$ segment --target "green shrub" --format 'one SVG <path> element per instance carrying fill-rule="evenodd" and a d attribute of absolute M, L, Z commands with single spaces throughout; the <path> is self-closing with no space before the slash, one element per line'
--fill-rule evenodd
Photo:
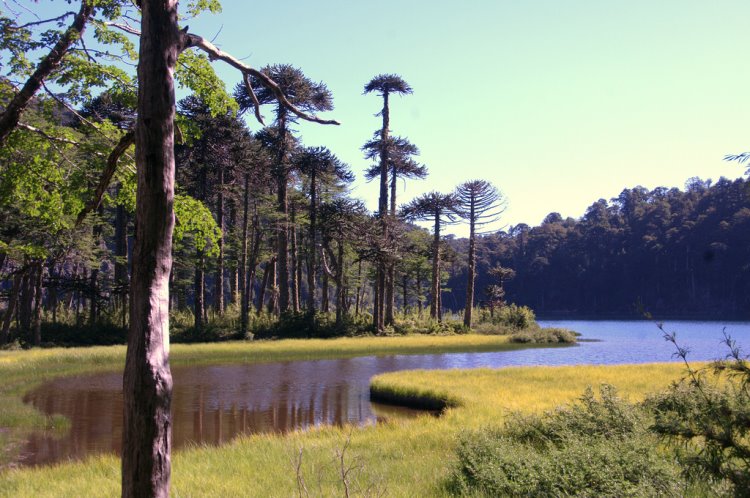
<path fill-rule="evenodd" d="M 514 417 L 502 429 L 492 428 L 462 434 L 457 449 L 459 464 L 449 485 L 453 493 L 493 496 L 665 496 L 679 496 L 684 489 L 680 486 L 679 467 L 653 450 L 659 441 L 648 429 L 648 414 L 640 407 L 621 400 L 612 386 L 601 386 L 599 400 L 589 389 L 577 403 L 540 416 Z"/>
<path fill-rule="evenodd" d="M 518 306 L 515 304 L 511 304 L 501 308 L 498 313 L 499 322 L 512 328 L 519 329 L 525 329 L 535 324 L 535 314 L 529 307 L 523 306 Z"/>
<path fill-rule="evenodd" d="M 559 328 L 541 328 L 536 326 L 523 330 L 513 332 L 510 338 L 511 342 L 520 343 L 552 344 L 556 343 L 576 343 L 576 333 L 567 329 Z"/>

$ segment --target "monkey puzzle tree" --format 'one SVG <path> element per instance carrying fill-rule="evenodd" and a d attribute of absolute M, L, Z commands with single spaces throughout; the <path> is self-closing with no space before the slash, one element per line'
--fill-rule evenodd
<path fill-rule="evenodd" d="M 386 138 L 385 147 L 387 151 L 390 184 L 390 208 L 389 212 L 391 225 L 395 219 L 397 202 L 397 185 L 398 179 L 421 179 L 427 177 L 427 168 L 415 161 L 411 157 L 419 154 L 419 149 L 405 138 L 395 136 Z M 396 259 L 392 253 L 386 260 L 386 280 L 384 322 L 387 325 L 393 324 L 394 320 Z M 383 147 L 381 138 L 374 138 L 362 147 L 366 159 L 374 159 L 379 157 Z M 365 176 L 368 181 L 380 177 L 381 173 L 380 164 L 371 167 L 365 172 Z M 391 245 L 398 251 L 399 240 L 392 240 Z M 389 236 L 394 239 L 394 227 L 390 226 Z"/>
<path fill-rule="evenodd" d="M 318 188 L 321 183 L 333 183 L 350 182 L 355 179 L 347 164 L 343 163 L 325 147 L 308 147 L 295 157 L 294 164 L 301 173 L 307 176 L 309 184 L 308 188 L 309 204 L 308 214 L 309 218 L 307 266 L 307 283 L 308 287 L 307 304 L 307 311 L 311 314 L 315 313 L 316 265 L 317 235 L 318 231 L 317 223 L 318 213 Z"/>
<path fill-rule="evenodd" d="M 433 241 L 432 256 L 433 262 L 431 291 L 432 295 L 430 311 L 430 317 L 442 322 L 442 309 L 440 299 L 440 290 L 441 228 L 446 224 L 455 222 L 458 215 L 459 202 L 454 193 L 444 194 L 432 191 L 417 198 L 402 207 L 402 217 L 411 220 L 431 220 L 433 224 Z"/>
<path fill-rule="evenodd" d="M 503 196 L 492 184 L 484 180 L 470 180 L 458 186 L 455 194 L 458 202 L 458 214 L 469 222 L 470 229 L 468 259 L 467 292 L 464 314 L 464 325 L 470 328 L 472 324 L 472 314 L 474 303 L 474 297 L 476 269 L 476 241 L 477 229 L 498 220 L 503 210 Z"/>
<path fill-rule="evenodd" d="M 279 219 L 277 234 L 277 259 L 279 290 L 279 309 L 281 313 L 288 311 L 290 302 L 288 248 L 288 187 L 291 165 L 289 158 L 291 151 L 292 136 L 289 125 L 297 120 L 285 105 L 278 103 L 277 92 L 273 89 L 269 89 L 258 77 L 250 77 L 250 84 L 239 85 L 234 93 L 242 110 L 256 108 L 260 104 L 276 103 L 275 115 L 276 157 L 274 168 L 274 175 L 277 185 L 277 196 Z M 278 87 L 292 104 L 305 112 L 327 111 L 333 109 L 332 95 L 323 83 L 316 83 L 306 77 L 301 70 L 289 64 L 267 66 L 260 71 L 277 83 Z"/>
<path fill-rule="evenodd" d="M 387 239 L 389 235 L 387 225 L 388 199 L 388 172 L 389 164 L 388 155 L 389 151 L 387 146 L 389 136 L 390 118 L 389 95 L 394 94 L 412 94 L 412 89 L 400 76 L 393 74 L 382 74 L 375 77 L 365 85 L 364 93 L 377 92 L 383 99 L 383 107 L 380 113 L 382 117 L 382 126 L 380 132 L 380 175 L 378 213 L 382 223 L 383 237 Z M 386 266 L 384 260 L 377 263 L 376 278 L 375 301 L 373 317 L 373 321 L 377 330 L 382 330 L 385 325 L 385 313 L 386 285 L 391 289 L 389 294 L 392 308 L 393 292 L 393 282 L 386 283 Z"/>

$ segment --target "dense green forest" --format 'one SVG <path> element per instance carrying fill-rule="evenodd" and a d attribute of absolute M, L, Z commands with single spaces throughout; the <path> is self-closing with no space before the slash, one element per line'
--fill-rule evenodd
<path fill-rule="evenodd" d="M 684 190 L 659 188 L 650 191 L 641 187 L 626 189 L 615 199 L 595 201 L 580 219 L 563 218 L 557 213 L 550 213 L 539 226 L 516 225 L 507 230 L 480 237 L 477 242 L 478 262 L 477 288 L 482 289 L 493 282 L 487 270 L 500 264 L 515 271 L 515 276 L 505 284 L 508 299 L 531 307 L 541 316 L 601 316 L 638 317 L 645 310 L 658 316 L 681 317 L 748 318 L 750 307 L 750 185 L 747 180 L 721 178 L 715 183 L 694 178 L 687 182 Z M 452 269 L 447 285 L 451 292 L 443 301 L 453 309 L 462 308 L 466 271 L 457 264 Z M 459 239 L 449 241 L 457 254 L 465 253 L 466 241 Z"/>

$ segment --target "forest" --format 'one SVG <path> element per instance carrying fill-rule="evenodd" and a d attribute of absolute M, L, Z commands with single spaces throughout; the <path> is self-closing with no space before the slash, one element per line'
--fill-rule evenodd
<path fill-rule="evenodd" d="M 661 188 L 650 190 L 640 187 L 624 189 L 617 198 L 595 201 L 580 219 L 563 218 L 557 213 L 550 213 L 539 226 L 518 225 L 477 238 L 477 289 L 486 289 L 495 282 L 487 271 L 499 265 L 514 270 L 515 276 L 504 284 L 508 300 L 532 307 L 542 317 L 608 317 L 637 318 L 648 312 L 661 318 L 724 318 L 747 319 L 750 306 L 750 206 L 748 194 L 750 185 L 746 179 L 709 181 L 694 178 L 686 182 L 685 189 Z M 459 258 L 450 268 L 446 286 L 451 292 L 444 300 L 452 309 L 461 309 L 465 292 L 465 270 Z M 447 242 L 457 255 L 466 253 L 466 240 L 451 239 Z"/>
<path fill-rule="evenodd" d="M 750 318 L 750 179 L 688 180 L 684 189 L 630 187 L 614 198 L 597 200 L 577 219 L 550 213 L 539 226 L 501 226 L 508 201 L 502 192 L 502 177 L 458 178 L 450 191 L 431 191 L 410 199 L 401 193 L 414 181 L 430 182 L 430 168 L 392 111 L 417 92 L 402 75 L 375 70 L 358 84 L 360 114 L 374 117 L 358 152 L 366 166 L 358 169 L 340 159 L 346 151 L 308 140 L 301 125 L 338 127 L 333 91 L 290 62 L 254 66 L 186 24 L 200 13 L 221 11 L 217 0 L 70 0 L 42 10 L 39 2 L 14 0 L 0 7 L 0 375 L 0 496 L 168 496 L 172 487 L 172 453 L 176 449 L 174 493 L 180 496 L 448 496 L 653 496 L 747 495 L 748 483 L 749 368 L 732 334 L 722 327 L 723 360 L 692 366 L 689 347 L 661 322 L 613 321 L 608 331 L 588 322 L 590 338 L 562 326 L 542 327 L 534 318 L 706 318 L 718 321 L 693 327 L 693 340 L 728 318 Z M 373 183 L 379 194 L 374 212 L 351 192 L 357 176 Z M 82 424 L 86 453 L 50 455 Z M 51 465 L 34 466 L 27 457 L 47 451 Z M 652 334 L 669 349 L 668 359 L 649 341 Z M 234 72 L 232 82 L 214 72 L 218 64 Z M 458 224 L 468 229 L 468 238 L 451 235 Z M 202 437 L 213 430 L 218 437 L 211 446 Z M 53 397 L 34 401 L 44 386 Z M 743 164 L 747 153 L 725 158 Z M 272 421 L 270 434 L 256 422 Z M 93 443 L 93 434 L 115 438 Z M 303 425 L 276 425 L 289 418 Z"/>

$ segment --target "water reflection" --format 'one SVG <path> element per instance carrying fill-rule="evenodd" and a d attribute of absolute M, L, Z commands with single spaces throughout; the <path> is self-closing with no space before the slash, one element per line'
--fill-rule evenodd
<path fill-rule="evenodd" d="M 185 367 L 174 368 L 173 417 L 173 443 L 176 448 L 192 443 L 205 444 L 222 444 L 241 434 L 287 431 L 322 425 L 371 424 L 382 418 L 411 416 L 420 412 L 375 405 L 369 402 L 369 379 L 376 374 L 400 370 L 499 367 L 518 365 L 557 365 L 635 363 L 673 361 L 673 346 L 665 342 L 652 322 L 569 322 L 549 322 L 544 325 L 567 327 L 582 333 L 584 339 L 597 339 L 574 347 L 536 348 L 490 353 L 463 353 L 428 355 L 364 357 L 348 359 L 243 365 Z M 112 374 L 59 379 L 44 385 L 27 395 L 25 400 L 44 412 L 62 414 L 71 420 L 71 432 L 57 438 L 42 434 L 33 434 L 23 451 L 23 464 L 34 465 L 45 464 L 67 459 L 79 459 L 91 454 L 120 451 L 122 424 L 121 374 Z M 681 345 L 692 349 L 690 360 L 704 360 L 722 358 L 728 352 L 721 344 L 723 325 L 711 322 L 675 322 L 666 326 L 670 330 L 676 330 Z M 728 330 L 741 345 L 750 347 L 750 325 L 746 323 L 728 323 Z"/>
<path fill-rule="evenodd" d="M 172 404 L 173 422 L 173 444 L 176 449 L 189 444 L 222 444 L 241 434 L 283 432 L 323 425 L 368 424 L 394 417 L 412 417 L 424 412 L 394 407 L 379 407 L 369 401 L 368 380 L 376 373 L 399 369 L 399 363 L 393 357 L 363 361 L 355 359 L 240 365 L 182 367 L 173 369 L 174 387 Z M 71 422 L 70 431 L 61 437 L 40 433 L 32 434 L 20 457 L 23 465 L 41 465 L 69 459 L 80 459 L 91 454 L 120 451 L 123 403 L 121 391 L 122 378 L 120 372 L 100 375 L 65 378 L 52 381 L 29 393 L 24 400 L 46 413 L 64 414 Z"/>

